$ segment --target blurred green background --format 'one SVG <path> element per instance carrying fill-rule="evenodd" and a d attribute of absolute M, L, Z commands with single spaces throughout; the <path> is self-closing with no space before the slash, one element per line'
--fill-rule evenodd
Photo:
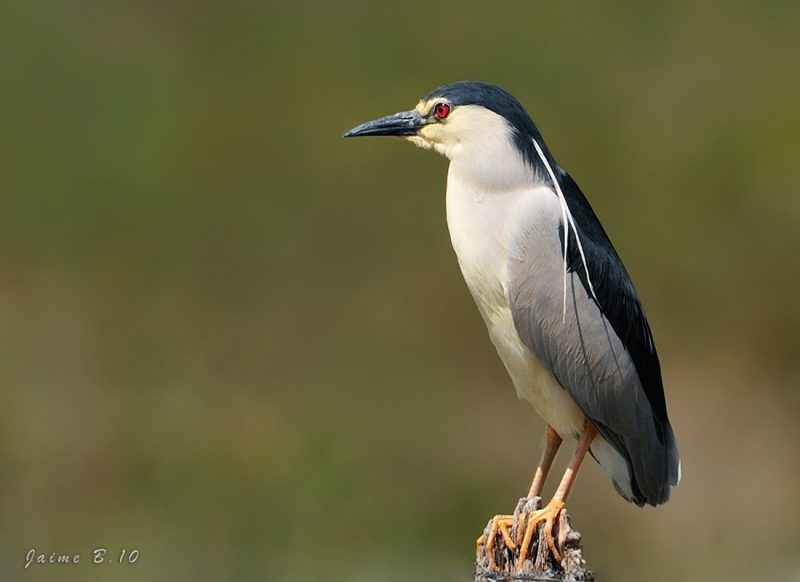
<path fill-rule="evenodd" d="M 462 581 L 471 579 L 474 540 L 492 514 L 511 510 L 528 485 L 542 443 L 543 425 L 529 405 L 518 402 L 459 273 L 446 230 L 444 204 L 446 160 L 396 140 L 343 141 L 340 134 L 361 121 L 411 107 L 429 88 L 463 78 L 494 81 L 517 95 L 533 115 L 559 161 L 582 185 L 635 279 L 656 335 L 673 423 L 683 455 L 684 480 L 665 507 L 641 510 L 620 499 L 594 463 L 586 463 L 571 500 L 572 520 L 585 536 L 588 562 L 603 582 L 800 580 L 799 342 L 800 151 L 799 3 L 791 1 L 638 3 L 450 2 L 7 2 L 0 11 L 0 580 Z M 141 552 L 135 565 L 22 567 L 29 550 L 88 554 L 95 547 Z"/>

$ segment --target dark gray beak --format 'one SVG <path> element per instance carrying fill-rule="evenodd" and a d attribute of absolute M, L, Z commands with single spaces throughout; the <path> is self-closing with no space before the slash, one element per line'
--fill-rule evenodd
<path fill-rule="evenodd" d="M 343 137 L 376 136 L 409 136 L 416 135 L 419 129 L 430 123 L 427 118 L 422 116 L 415 110 L 410 110 L 390 115 L 371 121 L 361 124 L 344 134 Z"/>

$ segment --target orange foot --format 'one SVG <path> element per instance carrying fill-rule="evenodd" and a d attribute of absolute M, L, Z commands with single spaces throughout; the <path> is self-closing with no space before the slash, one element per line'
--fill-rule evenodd
<path fill-rule="evenodd" d="M 485 544 L 485 553 L 491 567 L 494 572 L 499 573 L 500 569 L 497 565 L 494 558 L 494 548 L 496 537 L 499 530 L 507 547 L 513 550 L 518 546 L 512 539 L 508 530 L 513 526 L 514 520 L 514 515 L 497 515 L 492 518 L 492 524 L 488 536 L 483 534 L 476 540 L 476 551 L 480 546 Z"/>
<path fill-rule="evenodd" d="M 520 570 L 524 564 L 532 539 L 532 537 L 538 523 L 544 520 L 545 534 L 549 547 L 557 562 L 561 562 L 561 557 L 552 534 L 553 526 L 561 511 L 565 506 L 564 502 L 559 500 L 553 499 L 542 509 L 527 514 L 527 524 L 523 529 L 524 520 L 518 529 L 518 537 L 524 528 L 524 537 L 522 538 L 517 566 Z"/>

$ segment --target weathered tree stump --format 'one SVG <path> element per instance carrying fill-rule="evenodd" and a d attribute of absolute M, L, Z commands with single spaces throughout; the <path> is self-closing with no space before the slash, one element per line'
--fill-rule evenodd
<path fill-rule="evenodd" d="M 547 582 L 595 582 L 594 574 L 584 569 L 585 563 L 582 555 L 581 534 L 572 528 L 568 512 L 564 508 L 552 530 L 561 554 L 561 562 L 557 563 L 549 548 L 544 531 L 544 522 L 538 524 L 522 567 L 518 569 L 519 557 L 519 548 L 512 550 L 506 546 L 500 532 L 497 533 L 494 548 L 494 558 L 500 572 L 493 572 L 483 544 L 477 548 L 474 582 L 542 581 Z M 521 498 L 514 512 L 514 523 L 510 533 L 512 540 L 517 538 L 517 531 L 525 514 L 541 508 L 541 499 L 537 497 Z M 488 537 L 492 524 L 490 519 L 483 534 Z"/>

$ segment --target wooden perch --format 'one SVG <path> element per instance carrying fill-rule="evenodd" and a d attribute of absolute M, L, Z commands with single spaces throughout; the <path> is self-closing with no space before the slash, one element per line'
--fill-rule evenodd
<path fill-rule="evenodd" d="M 497 533 L 494 548 L 494 558 L 500 572 L 493 571 L 485 551 L 485 545 L 480 545 L 477 550 L 474 582 L 540 581 L 545 582 L 595 582 L 594 575 L 585 569 L 582 553 L 581 534 L 572 528 L 567 510 L 563 509 L 552 531 L 563 559 L 560 563 L 556 562 L 548 546 L 544 532 L 544 522 L 538 524 L 522 568 L 518 569 L 519 557 L 519 548 L 513 550 L 507 547 L 500 533 Z M 537 497 L 521 498 L 514 512 L 514 523 L 510 533 L 512 539 L 516 539 L 520 521 L 520 517 L 541 507 L 541 499 Z M 483 534 L 488 537 L 492 524 L 490 519 Z"/>

